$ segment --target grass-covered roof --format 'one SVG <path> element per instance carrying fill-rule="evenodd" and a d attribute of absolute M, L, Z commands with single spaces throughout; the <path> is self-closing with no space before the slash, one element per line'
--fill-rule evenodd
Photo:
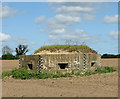
<path fill-rule="evenodd" d="M 49 46 L 45 46 L 41 47 L 34 52 L 34 54 L 39 53 L 42 51 L 46 51 L 55 52 L 60 51 L 58 50 L 69 52 L 75 52 L 88 53 L 97 53 L 97 52 L 89 47 L 90 46 L 84 45 L 47 45 Z"/>

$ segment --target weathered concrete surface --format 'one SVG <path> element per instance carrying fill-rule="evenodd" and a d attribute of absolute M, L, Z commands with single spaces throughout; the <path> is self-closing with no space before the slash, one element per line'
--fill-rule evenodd
<path fill-rule="evenodd" d="M 15 68 L 19 68 L 19 60 L 0 60 L 1 63 L 2 61 L 2 71 L 6 71 L 11 70 Z M 118 60 L 120 63 L 120 58 L 107 58 L 103 59 L 102 57 L 101 62 L 101 66 L 103 67 L 107 66 L 112 67 L 116 69 L 118 69 Z"/>
<path fill-rule="evenodd" d="M 94 71 L 96 68 L 101 67 L 101 55 L 99 54 L 92 54 L 84 53 L 86 54 L 81 54 L 77 53 L 79 54 L 49 54 L 33 55 L 24 55 L 20 56 L 20 67 L 26 67 L 24 68 L 29 69 L 40 72 L 43 71 L 47 71 L 52 70 L 54 71 L 59 70 L 63 70 L 63 69 L 69 72 L 71 72 L 73 70 L 81 70 L 83 71 L 90 70 Z"/>

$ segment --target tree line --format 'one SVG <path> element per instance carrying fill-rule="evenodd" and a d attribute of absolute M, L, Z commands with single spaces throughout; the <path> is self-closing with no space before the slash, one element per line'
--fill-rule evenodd
<path fill-rule="evenodd" d="M 25 55 L 29 50 L 28 51 L 28 46 L 26 45 L 20 45 L 22 44 L 18 45 L 13 51 L 9 46 L 4 46 L 2 49 L 2 57 L 1 55 L 0 59 L 5 60 L 10 60 L 19 59 L 19 55 Z M 13 55 L 13 52 L 15 52 L 15 55 Z"/>
<path fill-rule="evenodd" d="M 104 54 L 100 57 L 103 58 L 120 58 L 120 54 L 115 55 L 113 54 Z"/>

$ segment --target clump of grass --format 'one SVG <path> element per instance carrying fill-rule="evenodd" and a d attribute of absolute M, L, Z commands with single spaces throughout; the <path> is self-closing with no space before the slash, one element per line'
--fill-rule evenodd
<path fill-rule="evenodd" d="M 21 69 L 16 69 L 12 70 L 12 77 L 18 79 L 29 79 L 35 74 L 32 72 L 30 72 L 23 68 L 19 68 Z"/>
<path fill-rule="evenodd" d="M 117 70 L 112 67 L 105 67 L 104 73 L 107 73 L 117 71 Z"/>
<path fill-rule="evenodd" d="M 32 79 L 30 78 L 37 79 L 43 79 L 52 78 L 67 77 L 71 77 L 73 76 L 69 73 L 66 73 L 64 74 L 59 71 L 55 73 L 56 72 L 43 72 L 39 73 L 32 71 L 27 70 L 23 68 L 18 68 L 20 69 L 14 69 L 11 71 L 3 72 L 2 74 L 2 78 L 6 77 L 7 75 L 8 77 L 11 76 L 16 79 Z"/>
<path fill-rule="evenodd" d="M 108 73 L 116 71 L 118 70 L 116 70 L 112 67 L 106 67 L 104 68 L 100 68 L 96 69 L 96 71 L 95 72 L 89 71 L 84 72 L 80 71 L 79 71 L 75 73 L 74 70 L 70 73 L 67 72 L 63 74 L 63 73 L 59 71 L 53 72 L 43 72 L 39 73 L 32 71 L 27 70 L 23 68 L 15 69 L 14 69 L 11 71 L 7 71 L 2 73 L 2 78 L 6 77 L 7 75 L 8 77 L 11 76 L 16 79 L 32 79 L 30 78 L 37 79 L 42 79 L 53 78 L 68 77 L 72 77 L 76 75 L 77 76 L 88 76 L 93 74 L 102 73 Z"/>
<path fill-rule="evenodd" d="M 98 53 L 96 51 L 91 49 L 89 46 L 85 45 L 48 45 L 50 46 L 45 46 L 41 47 L 34 52 L 34 53 L 38 53 L 38 52 L 46 50 L 44 51 L 48 51 L 53 52 L 60 50 L 66 51 L 69 52 L 73 52 L 77 51 L 75 52 L 89 53 Z"/>
<path fill-rule="evenodd" d="M 12 71 L 5 71 L 4 73 L 3 71 L 1 78 L 3 78 L 7 76 L 8 76 L 8 77 L 12 75 Z"/>
<path fill-rule="evenodd" d="M 113 72 L 118 71 L 112 67 L 106 67 L 102 68 L 97 68 L 94 72 L 90 71 L 90 70 L 85 72 L 79 71 L 76 73 L 76 76 L 87 76 L 95 74 L 108 73 L 109 73 Z"/>

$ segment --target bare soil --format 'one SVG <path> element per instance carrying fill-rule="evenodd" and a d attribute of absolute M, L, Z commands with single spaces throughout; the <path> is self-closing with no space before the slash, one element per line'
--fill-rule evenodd
<path fill-rule="evenodd" d="M 5 97 L 117 97 L 118 95 L 118 72 L 113 72 L 113 73 L 95 74 L 95 75 L 80 77 L 66 78 L 48 79 L 43 79 L 35 80 L 37 79 L 23 80 L 17 80 L 10 77 L 9 78 L 7 77 L 2 80 L 2 96 Z M 19 60 L 13 61 L 9 60 L 11 61 L 3 61 L 2 67 L 3 71 L 11 70 L 16 67 L 17 69 L 19 66 Z M 117 69 L 118 69 L 118 59 L 102 59 L 102 66 L 111 66 Z"/>
<path fill-rule="evenodd" d="M 19 68 L 19 60 L 0 60 L 0 61 L 2 64 L 2 71 L 7 71 L 11 70 L 15 68 Z"/>
<path fill-rule="evenodd" d="M 120 58 L 104 58 L 100 61 L 102 62 L 102 67 L 108 66 L 111 67 L 115 67 L 113 68 L 118 69 L 119 61 L 120 63 Z"/>

